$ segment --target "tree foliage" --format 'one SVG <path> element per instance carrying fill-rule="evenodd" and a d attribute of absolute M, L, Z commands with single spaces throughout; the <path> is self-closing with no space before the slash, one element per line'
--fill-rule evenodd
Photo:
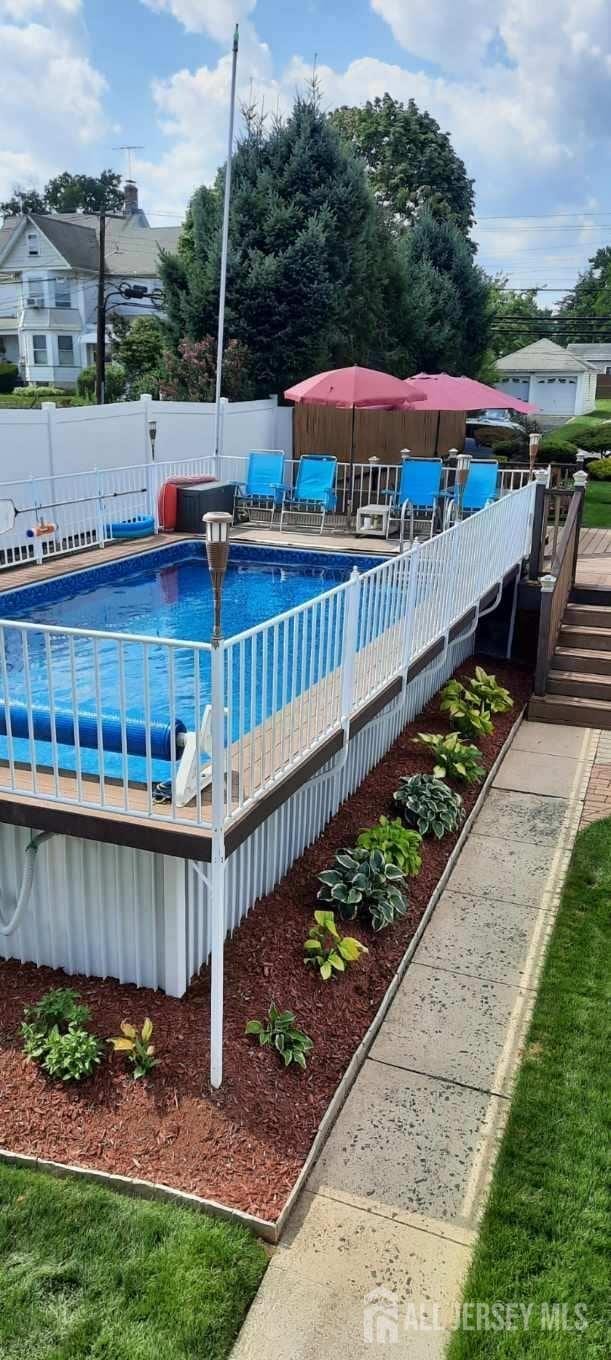
<path fill-rule="evenodd" d="M 341 107 L 328 115 L 332 124 L 366 162 L 376 198 L 402 224 L 413 224 L 424 210 L 435 219 L 452 221 L 466 237 L 474 222 L 474 198 L 473 181 L 467 177 L 465 165 L 453 149 L 449 136 L 428 112 L 419 110 L 413 98 L 406 105 L 386 94 L 357 107 Z"/>
<path fill-rule="evenodd" d="M 490 325 L 487 282 L 482 270 L 474 263 L 471 250 L 458 228 L 450 221 L 438 221 L 427 212 L 401 237 L 400 248 L 402 252 L 406 286 L 404 324 L 406 342 L 409 346 L 411 371 L 437 372 L 444 371 L 457 375 L 478 376 L 488 344 Z"/>
<path fill-rule="evenodd" d="M 117 360 L 124 370 L 129 394 L 132 394 L 132 385 L 145 375 L 158 373 L 161 365 L 164 345 L 162 329 L 157 317 L 144 315 L 139 317 L 112 316 L 113 340 L 113 357 Z"/>
<path fill-rule="evenodd" d="M 488 280 L 488 289 L 490 324 L 490 356 L 492 360 L 526 346 L 549 334 L 552 324 L 552 310 L 538 307 L 537 289 L 517 290 L 509 288 L 507 277 L 500 274 Z"/>
<path fill-rule="evenodd" d="M 15 187 L 12 196 L 0 204 L 0 214 L 7 216 L 32 213 L 36 214 L 53 213 L 78 213 L 96 214 L 103 210 L 110 213 L 123 213 L 124 197 L 121 187 L 121 176 L 110 169 L 104 169 L 98 177 L 84 174 L 73 174 L 66 171 L 49 180 L 41 192 L 33 188 Z"/>
<path fill-rule="evenodd" d="M 591 330 L 593 339 L 611 341 L 611 288 L 611 247 L 605 246 L 597 251 L 590 260 L 588 269 L 581 274 L 573 291 L 561 302 L 558 313 L 558 343 L 565 343 L 572 338 L 586 341 Z M 601 321 L 590 327 L 584 323 L 582 329 L 574 324 L 581 317 L 601 317 Z"/>
<path fill-rule="evenodd" d="M 275 120 L 269 128 L 250 111 L 234 160 L 227 293 L 226 333 L 247 348 L 254 390 L 258 396 L 277 391 L 318 370 L 356 362 L 382 364 L 390 358 L 405 371 L 397 324 L 403 286 L 400 262 L 381 210 L 375 203 L 362 163 L 345 145 L 322 112 L 315 91 L 298 98 L 286 122 Z M 182 338 L 199 341 L 215 333 L 219 280 L 220 238 L 224 175 L 220 171 L 213 188 L 200 188 L 193 197 L 177 254 L 164 256 L 162 267 L 168 334 L 175 353 Z"/>
<path fill-rule="evenodd" d="M 177 400 L 211 402 L 215 395 L 216 367 L 216 340 L 210 335 L 199 341 L 184 339 L 179 342 L 177 354 L 166 353 L 164 357 L 164 370 L 159 385 L 164 397 Z M 245 400 L 252 396 L 248 350 L 239 341 L 230 340 L 225 351 L 223 371 L 223 391 L 226 396 L 234 400 Z"/>

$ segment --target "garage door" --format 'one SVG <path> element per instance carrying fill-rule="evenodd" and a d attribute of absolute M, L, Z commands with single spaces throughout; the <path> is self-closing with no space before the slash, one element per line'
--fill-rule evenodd
<path fill-rule="evenodd" d="M 577 378 L 538 378 L 533 380 L 532 399 L 545 413 L 559 415 L 573 415 L 575 408 Z"/>
<path fill-rule="evenodd" d="M 527 401 L 529 400 L 530 380 L 528 377 L 524 378 L 518 377 L 507 377 L 501 384 L 497 384 L 499 389 L 516 398 Z"/>

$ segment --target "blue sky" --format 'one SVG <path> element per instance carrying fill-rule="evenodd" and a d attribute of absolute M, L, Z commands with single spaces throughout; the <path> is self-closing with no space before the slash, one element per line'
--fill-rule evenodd
<path fill-rule="evenodd" d="M 135 167 L 143 205 L 154 221 L 179 221 L 194 186 L 211 178 L 224 151 L 231 30 L 236 19 L 241 23 L 239 93 L 285 110 L 311 70 L 315 54 L 326 105 L 361 102 L 385 91 L 428 108 L 448 132 L 476 182 L 480 259 L 489 270 L 505 270 L 515 285 L 569 287 L 590 253 L 611 238 L 611 192 L 607 191 L 611 113 L 611 25 L 607 0 L 403 0 L 0 0 L 0 128 L 0 196 L 17 183 L 41 183 L 62 169 L 124 168 L 118 142 L 142 144 Z"/>

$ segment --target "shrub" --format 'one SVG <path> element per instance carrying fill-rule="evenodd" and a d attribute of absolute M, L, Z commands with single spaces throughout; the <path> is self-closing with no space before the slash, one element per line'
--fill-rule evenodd
<path fill-rule="evenodd" d="M 456 830 L 464 818 L 463 799 L 442 780 L 431 774 L 416 774 L 411 776 L 401 778 L 399 787 L 392 796 L 399 807 L 406 822 L 417 829 L 422 836 L 433 834 L 437 839 L 441 839 L 447 834 Z"/>
<path fill-rule="evenodd" d="M 294 1013 L 290 1011 L 279 1011 L 273 1002 L 269 1008 L 266 1023 L 255 1019 L 247 1022 L 244 1034 L 258 1038 L 260 1046 L 269 1046 L 274 1048 L 287 1067 L 294 1062 L 301 1068 L 306 1068 L 307 1058 L 313 1047 L 313 1041 L 298 1027 Z"/>
<path fill-rule="evenodd" d="M 66 1032 L 70 1025 L 84 1026 L 90 1020 L 90 1012 L 88 1007 L 80 1002 L 79 994 L 71 988 L 56 988 L 48 991 L 36 1002 L 25 1008 L 25 1022 L 34 1028 L 42 1035 L 48 1034 L 55 1026 L 62 1032 Z"/>
<path fill-rule="evenodd" d="M 588 468 L 589 475 L 596 480 L 605 481 L 611 480 L 611 457 L 593 461 Z"/>
<path fill-rule="evenodd" d="M 456 680 L 450 680 L 441 692 L 441 711 L 447 713 L 453 726 L 464 735 L 474 737 L 490 735 L 494 731 L 489 711 L 481 705 L 477 697 Z"/>
<path fill-rule="evenodd" d="M 468 689 L 478 702 L 492 713 L 499 714 L 509 711 L 513 706 L 513 700 L 509 690 L 497 683 L 496 676 L 488 673 L 481 666 L 476 666 L 474 675 L 468 682 Z"/>
<path fill-rule="evenodd" d="M 125 391 L 125 372 L 121 365 L 114 363 L 108 363 L 105 369 L 105 402 L 109 404 L 118 401 Z M 77 391 L 80 396 L 90 402 L 95 401 L 96 378 L 96 367 L 92 365 L 82 370 L 77 380 Z"/>
<path fill-rule="evenodd" d="M 121 1036 L 108 1039 L 107 1042 L 112 1045 L 115 1052 L 123 1052 L 132 1066 L 134 1079 L 148 1075 L 158 1063 L 153 1045 L 150 1041 L 153 1033 L 153 1025 L 151 1019 L 145 1019 L 141 1029 L 140 1034 L 135 1026 L 124 1020 L 121 1024 Z"/>
<path fill-rule="evenodd" d="M 102 1054 L 102 1043 L 98 1038 L 79 1026 L 70 1025 L 67 1032 L 61 1033 L 56 1025 L 47 1036 L 45 1053 L 42 1065 L 49 1075 L 65 1081 L 82 1080 L 92 1075 L 95 1068 L 100 1063 Z"/>
<path fill-rule="evenodd" d="M 536 462 L 545 466 L 550 462 L 565 463 L 576 463 L 577 445 L 567 438 L 551 434 L 543 437 L 540 443 Z"/>
<path fill-rule="evenodd" d="M 353 937 L 341 935 L 335 923 L 334 911 L 318 910 L 314 912 L 315 925 L 311 928 L 304 945 L 306 964 L 315 964 L 318 968 L 322 979 L 327 980 L 332 977 L 334 972 L 344 972 L 347 964 L 358 961 L 363 953 L 368 953 L 367 948 Z"/>
<path fill-rule="evenodd" d="M 441 778 L 449 777 L 469 783 L 477 782 L 484 778 L 485 772 L 476 746 L 465 743 L 455 732 L 447 736 L 436 734 L 419 734 L 414 740 L 430 749 L 435 759 L 433 774 Z"/>
<path fill-rule="evenodd" d="M 17 365 L 9 361 L 4 360 L 0 360 L 0 393 L 12 393 L 16 385 L 19 374 Z"/>
<path fill-rule="evenodd" d="M 420 852 L 422 837 L 418 832 L 406 829 L 399 818 L 390 821 L 386 816 L 381 816 L 377 825 L 362 831 L 357 840 L 357 847 L 369 850 L 379 850 L 387 861 L 394 864 L 407 876 L 417 875 L 421 868 L 421 857 Z"/>
<path fill-rule="evenodd" d="M 319 900 L 334 904 L 344 919 L 352 920 L 362 913 L 368 913 L 373 930 L 384 929 L 407 912 L 407 901 L 403 891 L 405 880 L 403 873 L 378 850 L 371 851 L 358 847 L 351 850 L 344 850 L 336 854 L 334 867 L 317 875 L 322 885 L 318 893 Z"/>
<path fill-rule="evenodd" d="M 526 465 L 529 459 L 528 443 L 525 439 L 517 437 L 513 438 L 505 438 L 498 442 L 495 442 L 493 448 L 494 458 L 500 461 L 513 462 Z"/>

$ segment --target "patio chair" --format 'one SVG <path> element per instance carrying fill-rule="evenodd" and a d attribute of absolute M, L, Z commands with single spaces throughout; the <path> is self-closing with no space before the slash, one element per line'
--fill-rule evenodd
<path fill-rule="evenodd" d="M 317 513 L 321 514 L 320 533 L 323 532 L 326 513 L 334 511 L 336 506 L 335 481 L 337 466 L 337 458 L 327 455 L 303 455 L 299 461 L 296 482 L 294 488 L 282 488 L 282 498 L 280 516 L 280 530 L 282 531 L 286 514 L 292 512 Z"/>
<path fill-rule="evenodd" d="M 247 510 L 258 509 L 268 511 L 270 519 L 273 519 L 275 508 L 281 505 L 284 475 L 285 452 L 277 450 L 258 450 L 249 453 L 246 481 L 238 486 L 237 495 L 238 507 Z"/>
<path fill-rule="evenodd" d="M 415 520 L 421 520 L 430 515 L 430 525 L 429 536 L 432 537 L 438 516 L 443 466 L 442 459 L 409 459 L 403 462 L 400 481 L 398 489 L 388 491 L 383 494 L 392 498 L 389 522 L 399 520 L 400 526 L 400 545 L 402 549 L 405 533 L 405 522 L 408 515 L 410 524 L 410 542 L 414 541 L 414 530 Z"/>
<path fill-rule="evenodd" d="M 472 514 L 484 508 L 498 498 L 499 465 L 497 461 L 473 461 L 470 466 L 462 498 L 462 513 Z M 454 487 L 443 493 L 446 502 L 444 518 L 444 524 L 447 528 L 457 516 L 456 488 Z"/>

